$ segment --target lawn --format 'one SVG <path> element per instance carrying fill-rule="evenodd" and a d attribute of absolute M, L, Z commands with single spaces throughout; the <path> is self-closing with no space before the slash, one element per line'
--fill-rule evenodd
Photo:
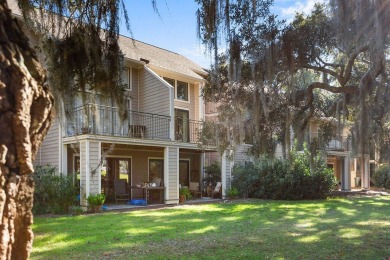
<path fill-rule="evenodd" d="M 182 206 L 157 210 L 146 210 L 123 213 L 107 213 L 92 215 L 57 217 L 35 217 L 33 229 L 35 236 L 32 259 L 114 259 L 143 258 L 148 259 L 205 258 L 220 259 L 224 258 L 291 259 L 385 259 L 390 256 L 390 197 L 361 197 L 312 201 L 288 202 L 290 201 L 240 200 L 226 203 Z"/>

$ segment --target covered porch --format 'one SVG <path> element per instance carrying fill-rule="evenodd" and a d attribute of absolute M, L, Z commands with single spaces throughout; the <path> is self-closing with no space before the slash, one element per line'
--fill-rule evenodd
<path fill-rule="evenodd" d="M 65 145 L 68 172 L 76 173 L 80 188 L 81 205 L 87 206 L 86 198 L 91 194 L 104 193 L 107 198 L 107 203 L 116 204 L 126 204 L 129 200 L 136 199 L 146 199 L 147 204 L 177 204 L 179 201 L 179 188 L 185 186 L 189 187 L 191 183 L 195 183 L 200 192 L 203 176 L 204 152 L 199 151 L 195 148 L 184 148 L 177 146 L 159 146 L 136 144 L 121 144 L 85 139 L 73 144 Z M 115 184 L 119 182 L 124 183 L 124 190 L 120 194 Z M 119 200 L 117 195 L 121 195 Z"/>

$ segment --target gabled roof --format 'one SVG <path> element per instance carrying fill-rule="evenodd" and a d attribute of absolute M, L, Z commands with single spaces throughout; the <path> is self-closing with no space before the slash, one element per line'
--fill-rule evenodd
<path fill-rule="evenodd" d="M 202 80 L 207 73 L 202 67 L 189 59 L 179 54 L 139 41 L 130 38 L 125 36 L 120 35 L 119 40 L 119 45 L 126 58 L 138 61 L 142 59 L 149 61 L 148 65 L 154 67 L 170 71 L 188 76 L 197 79 Z M 11 9 L 13 14 L 18 16 L 22 15 L 21 11 L 18 6 L 16 0 L 7 0 L 9 8 Z"/>
<path fill-rule="evenodd" d="M 147 60 L 149 65 L 166 70 L 186 75 L 195 78 L 199 79 L 203 79 L 202 75 L 204 76 L 208 74 L 202 67 L 189 59 L 179 54 L 139 41 L 124 36 L 120 36 L 119 41 L 119 45 L 125 56 L 127 58 L 139 61 L 142 59 Z"/>

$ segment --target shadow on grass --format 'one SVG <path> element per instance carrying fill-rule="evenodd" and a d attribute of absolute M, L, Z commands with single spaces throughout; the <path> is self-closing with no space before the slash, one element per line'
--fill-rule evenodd
<path fill-rule="evenodd" d="M 126 213 L 110 213 L 74 217 L 44 218 L 39 217 L 35 219 L 34 231 L 36 236 L 32 259 L 105 259 L 134 257 L 141 258 L 239 258 L 244 257 L 297 259 L 301 258 L 336 259 L 349 259 L 354 258 L 381 259 L 390 256 L 390 197 L 368 197 L 364 198 L 335 199 L 312 201 L 273 201 L 261 200 L 235 201 L 231 203 L 186 206 L 154 210 L 137 211 Z"/>

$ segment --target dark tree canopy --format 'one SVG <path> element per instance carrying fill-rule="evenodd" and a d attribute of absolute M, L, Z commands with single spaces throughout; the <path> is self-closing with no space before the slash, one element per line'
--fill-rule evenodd
<path fill-rule="evenodd" d="M 230 113 L 230 118 L 226 116 L 220 118 L 231 132 L 232 136 L 246 134 L 238 138 L 231 138 L 232 142 L 245 140 L 250 136 L 258 154 L 273 154 L 270 144 L 280 141 L 286 148 L 290 146 L 290 129 L 294 129 L 298 139 L 310 120 L 316 117 L 331 117 L 338 118 L 340 128 L 347 120 L 355 123 L 352 132 L 358 141 L 357 154 L 365 154 L 369 152 L 369 136 L 384 130 L 383 122 L 389 118 L 389 109 L 385 101 L 388 96 L 387 59 L 390 23 L 390 2 L 382 0 L 332 0 L 326 5 L 317 4 L 310 15 L 297 14 L 291 23 L 280 21 L 268 10 L 273 1 L 232 0 L 220 1 L 198 1 L 200 7 L 198 12 L 200 40 L 212 50 L 216 58 L 209 82 L 204 94 L 207 99 L 220 102 L 223 113 Z M 218 55 L 218 47 L 222 42 L 228 48 L 222 55 Z M 376 125 L 372 120 L 376 114 Z M 246 130 L 237 131 L 241 126 Z M 384 136 L 379 133 L 375 136 Z M 236 116 L 238 110 L 241 114 Z"/>

